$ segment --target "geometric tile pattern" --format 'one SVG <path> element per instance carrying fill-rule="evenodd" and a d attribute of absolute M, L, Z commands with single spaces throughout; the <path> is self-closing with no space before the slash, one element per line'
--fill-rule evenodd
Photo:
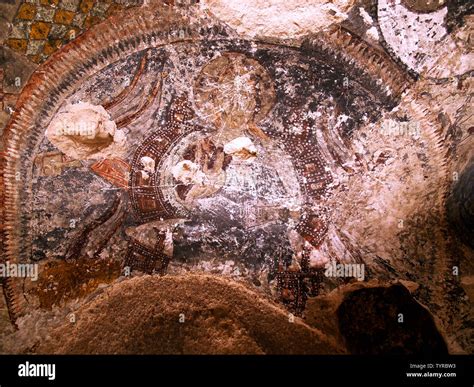
<path fill-rule="evenodd" d="M 27 0 L 22 2 L 15 16 L 6 44 L 15 51 L 24 54 L 33 62 L 40 63 L 47 59 L 52 53 L 68 42 L 74 39 L 82 33 L 114 13 L 123 9 L 141 5 L 142 0 L 129 0 L 125 2 L 121 0 Z"/>

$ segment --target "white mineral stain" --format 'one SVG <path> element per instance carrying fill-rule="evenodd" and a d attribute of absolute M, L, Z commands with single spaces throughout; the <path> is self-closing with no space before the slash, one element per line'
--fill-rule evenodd
<path fill-rule="evenodd" d="M 155 171 L 155 160 L 147 156 L 143 156 L 140 160 L 143 166 L 143 171 L 147 173 L 153 174 Z"/>
<path fill-rule="evenodd" d="M 178 181 L 186 184 L 190 184 L 203 185 L 206 179 L 206 175 L 201 171 L 198 165 L 189 160 L 183 160 L 173 167 L 172 172 L 173 177 Z"/>
<path fill-rule="evenodd" d="M 123 132 L 117 129 L 115 123 L 111 118 L 108 112 L 100 105 L 95 105 L 85 102 L 80 102 L 75 104 L 70 104 L 61 109 L 53 119 L 46 131 L 46 135 L 53 145 L 55 145 L 61 152 L 74 159 L 95 159 L 108 157 L 122 153 L 125 141 L 125 136 Z"/>
<path fill-rule="evenodd" d="M 257 154 L 257 150 L 250 138 L 246 137 L 238 137 L 224 145 L 224 152 L 240 160 L 252 161 L 256 158 Z"/>

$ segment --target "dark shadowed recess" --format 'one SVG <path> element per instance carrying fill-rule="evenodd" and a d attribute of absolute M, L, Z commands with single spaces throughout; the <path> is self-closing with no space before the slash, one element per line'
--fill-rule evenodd
<path fill-rule="evenodd" d="M 467 245 L 474 248 L 474 161 L 468 165 L 460 176 L 448 198 L 446 206 L 448 220 L 459 238 Z"/>
<path fill-rule="evenodd" d="M 380 354 L 389 355 L 404 355 L 437 356 L 448 355 L 447 346 L 435 325 L 432 317 L 428 311 L 415 301 L 406 288 L 401 285 L 394 285 L 388 288 L 382 287 L 357 290 L 347 295 L 337 311 L 340 331 L 346 343 L 348 350 L 353 354 L 376 355 Z M 400 322 L 401 313 L 404 321 Z"/>

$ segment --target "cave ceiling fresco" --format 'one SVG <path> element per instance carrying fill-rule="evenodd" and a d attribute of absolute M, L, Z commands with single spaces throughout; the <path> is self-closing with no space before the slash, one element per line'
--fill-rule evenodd
<path fill-rule="evenodd" d="M 315 1 L 308 11 L 322 16 L 313 23 L 287 26 L 250 20 L 239 24 L 222 1 L 210 1 L 195 5 L 145 4 L 116 15 L 79 36 L 39 66 L 19 96 L 13 116 L 4 131 L 2 189 L 3 261 L 39 264 L 39 281 L 8 278 L 3 285 L 9 318 L 16 327 L 30 316 L 56 308 L 73 309 L 104 287 L 146 275 L 171 277 L 195 274 L 210 274 L 244 283 L 260 297 L 299 318 L 311 319 L 313 301 L 340 287 L 386 286 L 401 280 L 417 300 L 433 313 L 450 351 L 472 351 L 469 302 L 452 270 L 471 254 L 467 247 L 454 247 L 457 236 L 449 234 L 445 208 L 451 190 L 469 161 L 469 113 L 461 111 L 472 85 L 468 74 L 473 61 L 466 43 L 470 25 L 451 25 L 450 9 L 441 3 L 380 0 L 365 9 L 353 2 L 334 3 L 334 13 Z M 363 264 L 362 277 L 327 276 L 327 264 Z M 446 101 L 446 110 L 440 112 L 433 101 Z M 448 51 L 458 60 L 449 64 Z"/>

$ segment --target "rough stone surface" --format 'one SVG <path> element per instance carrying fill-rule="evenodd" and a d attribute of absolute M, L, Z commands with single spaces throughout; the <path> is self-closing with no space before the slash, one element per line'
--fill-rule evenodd
<path fill-rule="evenodd" d="M 241 34 L 253 37 L 273 37 L 293 39 L 319 31 L 333 24 L 341 22 L 347 17 L 346 13 L 354 2 L 350 0 L 327 1 L 323 0 L 314 1 L 308 0 L 295 0 L 291 1 L 281 0 L 272 1 L 266 0 L 226 0 L 205 0 L 199 3 L 203 9 L 208 10 L 221 20 L 227 23 Z"/>
<path fill-rule="evenodd" d="M 189 354 L 274 354 L 345 353 L 343 347 L 332 338 L 309 326 L 299 319 L 289 322 L 288 313 L 273 303 L 255 298 L 255 293 L 242 285 L 218 277 L 190 275 L 186 277 L 170 277 L 160 278 L 147 276 L 123 282 L 107 289 L 88 304 L 76 312 L 76 323 L 72 326 L 67 324 L 50 333 L 52 338 L 67 337 L 66 342 L 51 341 L 38 348 L 39 353 L 78 353 Z"/>

